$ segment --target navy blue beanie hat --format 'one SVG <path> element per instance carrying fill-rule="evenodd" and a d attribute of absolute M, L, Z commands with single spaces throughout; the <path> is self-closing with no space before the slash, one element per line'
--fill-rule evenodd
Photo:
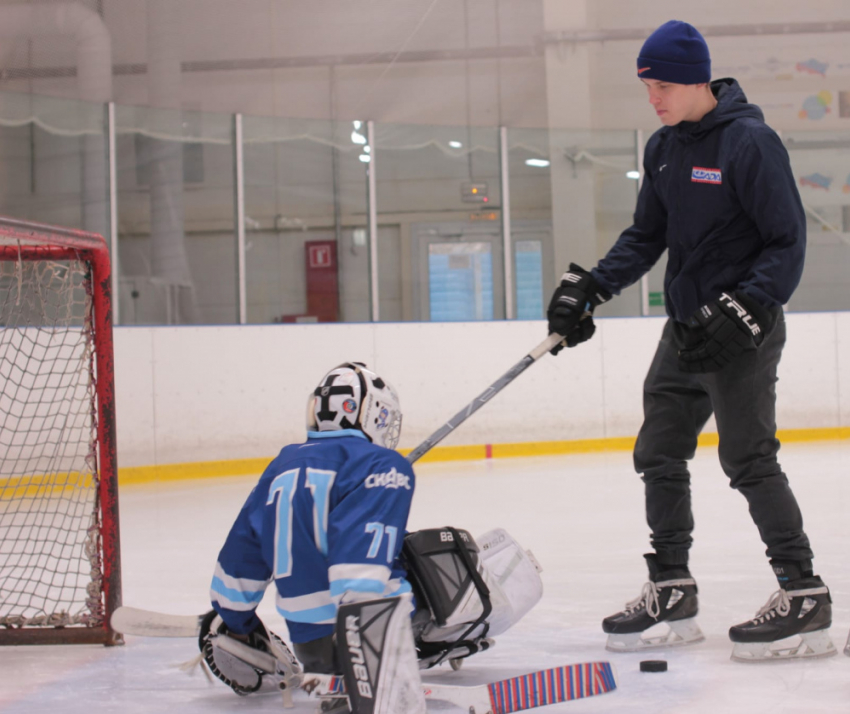
<path fill-rule="evenodd" d="M 654 79 L 679 84 L 695 84 L 710 82 L 710 57 L 707 45 L 701 34 L 691 24 L 674 20 L 662 25 L 652 33 L 641 48 L 637 61 L 638 77 L 645 79 Z"/>

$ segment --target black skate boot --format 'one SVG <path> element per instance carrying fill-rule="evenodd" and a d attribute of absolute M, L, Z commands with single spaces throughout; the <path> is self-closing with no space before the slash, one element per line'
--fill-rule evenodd
<path fill-rule="evenodd" d="M 659 565 L 656 554 L 645 554 L 649 570 L 649 579 L 638 598 L 627 603 L 624 610 L 604 619 L 602 624 L 604 632 L 609 634 L 606 649 L 613 651 L 631 652 L 646 649 L 689 644 L 704 641 L 704 636 L 694 619 L 698 611 L 697 586 L 686 566 L 671 567 Z M 645 632 L 659 623 L 665 623 L 668 627 L 667 632 L 645 637 Z"/>
<path fill-rule="evenodd" d="M 731 659 L 744 662 L 826 657 L 836 654 L 836 649 L 829 636 L 828 630 L 831 625 L 831 597 L 828 589 L 819 576 L 803 571 L 800 563 L 771 561 L 781 586 L 751 620 L 730 628 L 729 637 L 735 643 Z"/>

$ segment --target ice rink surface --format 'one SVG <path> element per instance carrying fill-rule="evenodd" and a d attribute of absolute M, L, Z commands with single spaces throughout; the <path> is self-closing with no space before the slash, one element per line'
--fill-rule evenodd
<path fill-rule="evenodd" d="M 491 650 L 469 659 L 459 673 L 445 666 L 425 673 L 425 679 L 455 684 L 479 684 L 548 667 L 584 661 L 611 660 L 619 674 L 619 690 L 604 696 L 541 708 L 541 714 L 600 713 L 777 714 L 783 712 L 850 713 L 850 659 L 842 654 L 850 626 L 850 442 L 784 446 L 779 456 L 800 503 L 816 555 L 815 568 L 831 589 L 834 601 L 832 638 L 840 654 L 829 659 L 744 665 L 730 661 L 729 626 L 751 618 L 777 587 L 743 497 L 729 488 L 712 448 L 700 449 L 692 465 L 696 531 L 690 566 L 700 588 L 700 625 L 707 638 L 702 644 L 638 654 L 607 653 L 599 621 L 638 595 L 647 577 L 642 556 L 648 546 L 641 481 L 633 472 L 629 452 L 420 465 L 409 529 L 453 525 L 477 534 L 502 526 L 541 561 L 545 591 L 542 601 Z M 125 646 L 8 647 L 0 650 L 0 711 L 31 714 L 243 713 L 284 711 L 279 695 L 239 698 L 218 681 L 210 685 L 197 669 L 192 677 L 176 668 L 198 653 L 194 640 L 127 637 Z M 235 516 L 254 483 L 254 478 L 226 478 L 158 486 L 125 487 L 120 494 L 124 604 L 176 614 L 196 614 L 209 610 L 208 589 L 218 550 Z M 267 624 L 285 637 L 285 628 L 268 594 L 259 610 Z M 667 659 L 667 673 L 640 673 L 640 659 Z M 316 704 L 297 694 L 295 712 L 313 712 Z"/>

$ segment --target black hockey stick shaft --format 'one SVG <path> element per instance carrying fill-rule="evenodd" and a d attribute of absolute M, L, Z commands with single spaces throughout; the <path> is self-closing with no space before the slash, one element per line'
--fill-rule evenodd
<path fill-rule="evenodd" d="M 497 380 L 414 449 L 406 458 L 412 464 L 435 446 L 515 379 L 531 365 L 562 341 L 564 337 L 556 333 L 552 333 L 542 342 Z"/>

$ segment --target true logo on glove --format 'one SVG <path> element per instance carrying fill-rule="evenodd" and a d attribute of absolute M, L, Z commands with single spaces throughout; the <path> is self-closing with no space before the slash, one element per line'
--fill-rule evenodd
<path fill-rule="evenodd" d="M 761 333 L 761 329 L 746 309 L 744 308 L 727 293 L 723 293 L 717 301 L 722 302 L 735 311 L 743 323 L 747 326 L 754 337 Z"/>

